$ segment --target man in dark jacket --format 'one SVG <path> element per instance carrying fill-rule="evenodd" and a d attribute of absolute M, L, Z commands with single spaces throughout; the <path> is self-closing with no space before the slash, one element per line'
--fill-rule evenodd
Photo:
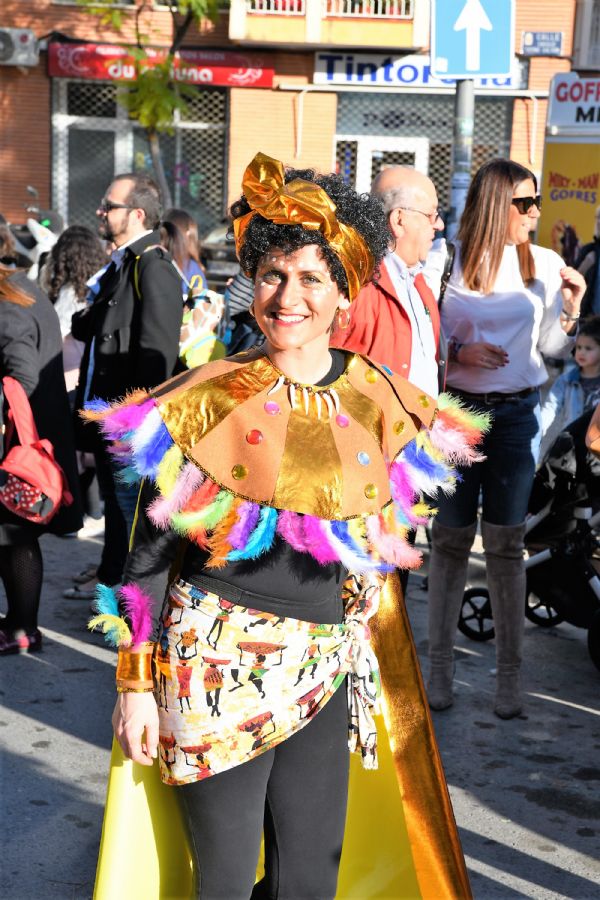
<path fill-rule="evenodd" d="M 174 372 L 177 362 L 183 308 L 180 277 L 168 254 L 160 245 L 159 221 L 161 212 L 159 191 L 153 180 L 144 173 L 118 175 L 109 187 L 97 210 L 100 236 L 115 245 L 111 263 L 100 279 L 94 304 L 73 317 L 72 335 L 86 345 L 81 367 L 77 398 L 79 409 L 91 398 L 116 399 L 137 388 L 151 388 L 169 378 Z M 105 542 L 97 580 L 110 585 L 119 584 L 127 552 L 129 533 L 134 515 L 137 491 L 119 481 L 105 444 L 93 425 L 86 425 L 84 430 L 90 435 L 86 441 L 95 454 L 98 477 L 105 504 Z M 93 596 L 96 578 L 64 593 L 68 596 L 86 598 Z"/>

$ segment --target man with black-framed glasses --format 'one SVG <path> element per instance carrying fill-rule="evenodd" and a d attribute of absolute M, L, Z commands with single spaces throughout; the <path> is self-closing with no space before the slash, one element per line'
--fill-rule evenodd
<path fill-rule="evenodd" d="M 161 212 L 160 193 L 155 183 L 146 173 L 130 173 L 117 176 L 109 186 L 96 211 L 99 235 L 114 245 L 111 263 L 100 279 L 94 304 L 73 316 L 72 336 L 85 343 L 77 394 L 77 408 L 93 399 L 114 400 L 137 388 L 150 388 L 168 379 L 174 372 L 178 358 L 180 330 L 183 311 L 180 278 L 167 252 L 160 244 L 159 224 Z M 79 428 L 79 449 L 94 451 L 97 473 L 105 505 L 105 543 L 97 577 L 64 592 L 66 597 L 86 599 L 93 597 L 97 581 L 112 585 L 120 583 L 137 497 L 137 489 L 124 484 L 119 478 L 104 441 L 94 425 Z"/>
<path fill-rule="evenodd" d="M 364 287 L 352 305 L 347 327 L 337 330 L 332 339 L 333 345 L 358 352 L 386 365 L 420 387 L 428 394 L 436 397 L 440 380 L 438 361 L 440 321 L 436 297 L 425 279 L 423 267 L 437 232 L 445 228 L 438 209 L 438 198 L 434 184 L 426 175 L 406 166 L 390 166 L 382 171 L 373 182 L 371 192 L 381 200 L 387 215 L 390 234 L 390 249 L 380 266 L 380 271 L 374 281 Z"/>

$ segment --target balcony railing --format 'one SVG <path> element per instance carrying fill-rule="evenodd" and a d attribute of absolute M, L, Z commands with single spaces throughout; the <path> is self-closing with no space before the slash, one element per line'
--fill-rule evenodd
<path fill-rule="evenodd" d="M 247 6 L 247 11 L 251 13 L 281 15 L 305 15 L 305 0 L 246 0 Z"/>
<path fill-rule="evenodd" d="M 344 18 L 375 19 L 387 18 L 398 19 L 412 19 L 414 0 L 323 0 L 323 18 Z M 305 15 L 306 9 L 305 0 L 246 0 L 246 8 L 249 13 L 272 15 Z"/>
<path fill-rule="evenodd" d="M 369 18 L 380 18 L 409 19 L 413 17 L 413 0 L 324 0 L 324 13 L 326 17 Z"/>

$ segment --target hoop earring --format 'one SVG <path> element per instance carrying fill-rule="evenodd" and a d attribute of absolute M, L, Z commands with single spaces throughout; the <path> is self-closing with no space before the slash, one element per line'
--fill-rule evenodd
<path fill-rule="evenodd" d="M 254 306 L 254 302 L 252 302 L 249 307 L 248 310 L 248 311 L 252 318 L 257 318 L 255 317 Z"/>
<path fill-rule="evenodd" d="M 349 327 L 350 321 L 350 314 L 348 309 L 338 309 L 337 316 L 337 325 L 340 330 L 345 330 Z"/>

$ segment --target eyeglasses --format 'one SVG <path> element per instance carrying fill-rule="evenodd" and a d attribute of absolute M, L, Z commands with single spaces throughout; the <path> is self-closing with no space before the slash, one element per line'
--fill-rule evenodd
<path fill-rule="evenodd" d="M 512 198 L 511 202 L 517 209 L 522 216 L 528 214 L 534 205 L 539 211 L 541 208 L 541 195 L 534 196 L 536 197 L 531 196 L 525 197 Z"/>
<path fill-rule="evenodd" d="M 131 209 L 136 208 L 127 204 L 104 200 L 98 205 L 98 210 L 104 213 L 108 213 L 113 210 L 118 209 Z"/>
<path fill-rule="evenodd" d="M 411 211 L 419 213 L 427 218 L 432 226 L 441 218 L 439 208 L 430 213 L 427 213 L 422 210 L 416 208 L 410 207 L 398 207 L 406 211 Z"/>

